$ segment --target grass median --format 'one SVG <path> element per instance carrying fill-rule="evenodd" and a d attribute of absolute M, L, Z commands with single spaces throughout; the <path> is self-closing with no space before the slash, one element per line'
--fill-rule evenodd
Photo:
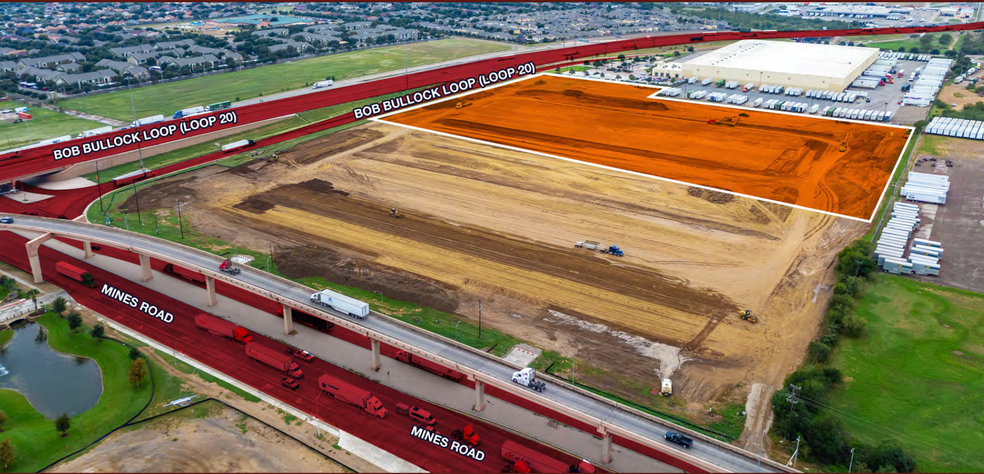
<path fill-rule="evenodd" d="M 384 47 L 301 60 L 133 89 L 132 94 L 137 118 L 161 114 L 170 115 L 179 109 L 223 101 L 237 101 L 302 88 L 333 75 L 336 81 L 401 69 L 406 65 L 413 67 L 493 52 L 509 50 L 509 46 L 489 42 L 455 38 L 405 45 Z M 64 107 L 106 117 L 127 121 L 133 120 L 130 97 L 127 90 L 64 101 Z"/>

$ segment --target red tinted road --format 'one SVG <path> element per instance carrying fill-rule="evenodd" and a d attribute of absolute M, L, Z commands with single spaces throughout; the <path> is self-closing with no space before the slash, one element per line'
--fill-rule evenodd
<path fill-rule="evenodd" d="M 499 472 L 505 463 L 498 452 L 506 439 L 528 446 L 565 463 L 576 463 L 579 459 L 519 437 L 484 423 L 414 398 L 317 359 L 311 363 L 298 361 L 305 373 L 298 391 L 292 391 L 279 385 L 281 376 L 276 370 L 250 360 L 245 356 L 243 346 L 230 340 L 199 331 L 195 326 L 193 318 L 200 310 L 46 247 L 40 248 L 42 270 L 48 281 L 65 289 L 76 301 L 109 318 L 166 345 L 170 346 L 211 367 L 312 415 L 318 400 L 317 377 L 326 373 L 370 391 L 381 400 L 390 413 L 387 418 L 380 420 L 355 408 L 324 395 L 320 396 L 320 407 L 317 411 L 321 419 L 430 472 Z M 395 405 L 399 402 L 415 405 L 431 412 L 438 421 L 436 429 L 444 435 L 471 422 L 482 439 L 481 449 L 487 454 L 482 463 L 410 436 L 412 424 L 409 418 L 395 413 Z M 55 263 L 59 261 L 65 261 L 88 271 L 101 284 L 106 283 L 174 314 L 174 322 L 168 324 L 100 293 L 99 288 L 91 289 L 56 273 Z M 24 246 L 27 240 L 9 231 L 0 231 L 0 259 L 25 271 L 30 271 Z M 279 351 L 284 349 L 283 344 L 254 333 L 255 342 Z M 422 372 L 421 377 L 432 377 L 436 376 Z M 130 254 L 130 261 L 136 261 L 136 254 Z"/>

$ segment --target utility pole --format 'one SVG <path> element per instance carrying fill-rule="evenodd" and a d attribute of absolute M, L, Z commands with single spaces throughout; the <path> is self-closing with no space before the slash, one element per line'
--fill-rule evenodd
<path fill-rule="evenodd" d="M 482 329 L 482 302 L 480 299 L 478 304 L 479 316 L 479 339 L 481 339 Z"/>
<path fill-rule="evenodd" d="M 181 239 L 183 240 L 184 239 L 181 213 L 181 207 L 182 203 L 180 201 L 176 201 L 176 205 L 179 219 L 179 227 L 181 235 Z"/>
<path fill-rule="evenodd" d="M 853 459 L 855 451 L 855 448 L 851 448 L 850 453 L 851 451 L 851 456 L 849 465 L 849 469 L 848 474 L 850 474 L 852 470 L 853 464 Z"/>
<path fill-rule="evenodd" d="M 99 162 L 97 159 L 95 162 L 96 167 L 97 181 L 97 191 L 99 195 L 100 211 L 105 213 L 103 206 L 103 199 L 102 201 L 103 194 L 101 191 L 101 180 L 99 174 Z"/>
<path fill-rule="evenodd" d="M 798 401 L 796 398 L 796 391 L 801 388 L 793 384 L 790 384 L 790 394 L 787 400 L 790 404 L 791 408 L 791 414 L 796 415 L 793 411 L 793 407 Z M 787 440 L 791 434 L 787 429 Z"/>

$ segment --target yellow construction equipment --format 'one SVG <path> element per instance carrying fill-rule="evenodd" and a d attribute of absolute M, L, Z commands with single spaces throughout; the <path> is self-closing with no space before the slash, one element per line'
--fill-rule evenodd
<path fill-rule="evenodd" d="M 840 152 L 846 152 L 847 146 L 848 145 L 846 141 L 842 141 L 840 144 L 839 149 Z"/>
<path fill-rule="evenodd" d="M 403 217 L 403 213 L 402 215 L 396 208 L 391 208 L 390 216 L 392 217 L 401 218 Z"/>
<path fill-rule="evenodd" d="M 746 309 L 746 310 L 741 311 L 739 314 L 741 319 L 744 320 L 754 323 L 758 323 L 758 318 L 755 316 L 753 316 L 751 310 Z"/>
<path fill-rule="evenodd" d="M 464 102 L 460 101 L 456 103 L 455 108 L 457 109 L 461 109 L 470 105 L 471 105 L 471 102 Z"/>
<path fill-rule="evenodd" d="M 721 125 L 736 126 L 739 121 L 739 117 L 725 117 L 720 120 L 714 119 L 710 119 L 706 122 L 709 124 Z"/>

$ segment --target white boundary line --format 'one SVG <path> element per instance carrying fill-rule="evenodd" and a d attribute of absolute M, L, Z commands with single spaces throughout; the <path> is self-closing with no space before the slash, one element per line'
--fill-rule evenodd
<path fill-rule="evenodd" d="M 536 74 L 477 90 L 471 90 L 452 95 L 439 100 L 422 103 L 405 109 L 401 109 L 378 116 L 368 118 L 368 120 L 482 144 L 596 167 L 688 186 L 692 186 L 712 191 L 721 192 L 755 200 L 763 201 L 804 210 L 868 223 L 872 223 L 901 160 L 905 150 L 913 137 L 911 132 L 888 178 L 877 203 L 868 219 L 861 218 L 770 199 L 663 177 L 574 159 L 497 143 L 383 120 L 387 117 L 488 90 L 521 82 L 550 74 L 541 72 Z M 831 120 L 862 124 L 872 126 L 880 126 L 914 131 L 913 127 L 821 116 L 804 115 L 783 111 L 756 109 L 721 103 L 708 104 L 700 102 L 656 96 L 652 99 L 702 105 L 710 107 L 720 107 L 736 109 L 744 111 L 751 110 L 766 113 L 780 114 L 806 118 Z M 666 87 L 643 84 L 623 84 L 603 79 L 569 77 L 573 79 L 586 80 L 626 86 L 635 86 L 652 88 L 661 90 Z M 558 76 L 564 78 L 568 76 Z"/>

